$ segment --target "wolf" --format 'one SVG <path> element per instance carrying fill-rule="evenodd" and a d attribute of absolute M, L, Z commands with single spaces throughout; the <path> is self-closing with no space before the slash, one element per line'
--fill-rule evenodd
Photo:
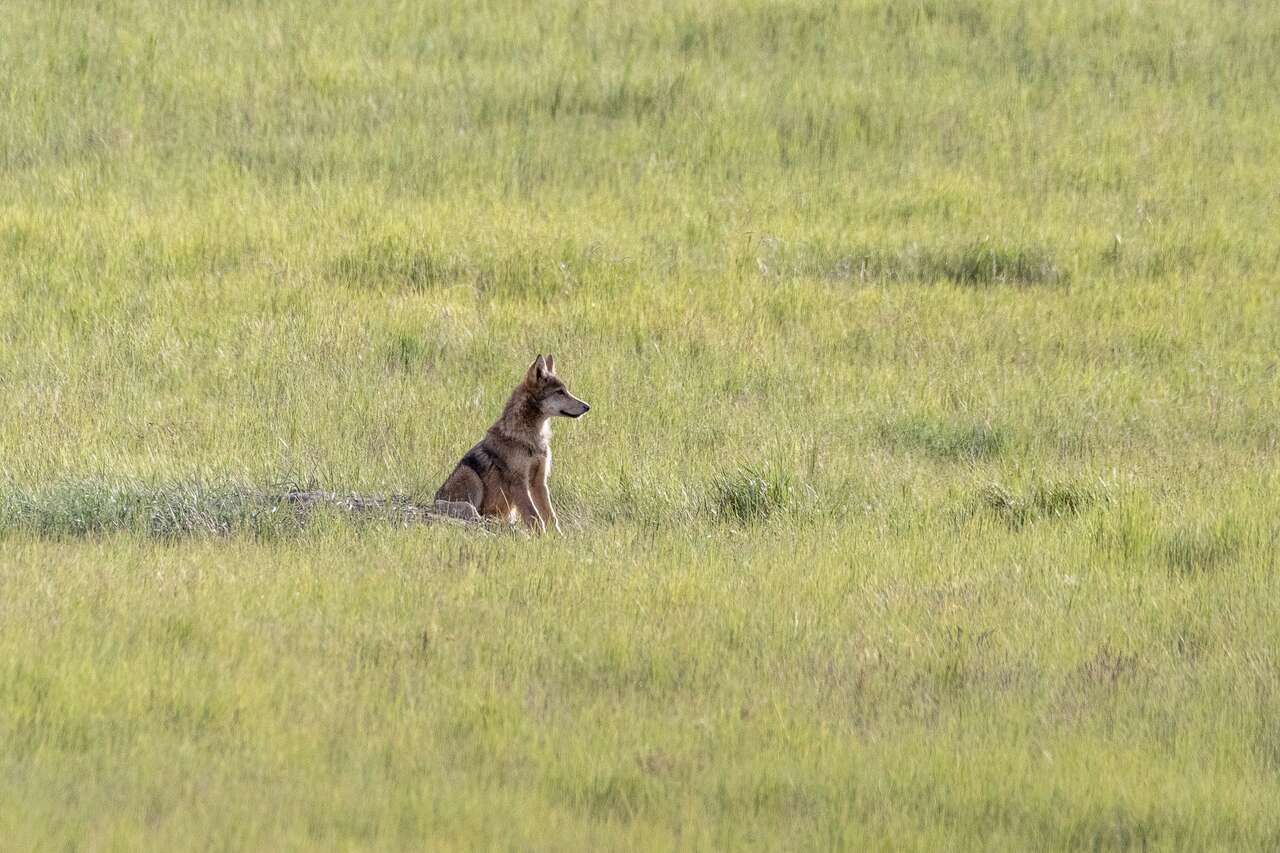
<path fill-rule="evenodd" d="M 535 533 L 543 533 L 549 527 L 560 533 L 560 526 L 550 498 L 548 480 L 551 470 L 550 419 L 559 416 L 579 418 L 590 410 L 589 404 L 571 394 L 556 373 L 554 356 L 538 354 L 509 398 L 500 417 L 488 430 L 484 438 L 467 452 L 435 494 L 436 509 L 450 516 L 471 520 L 492 516 L 510 522 L 521 521 Z"/>

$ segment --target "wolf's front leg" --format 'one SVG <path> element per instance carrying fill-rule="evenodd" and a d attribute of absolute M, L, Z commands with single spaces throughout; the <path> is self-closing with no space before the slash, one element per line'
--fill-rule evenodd
<path fill-rule="evenodd" d="M 537 466 L 533 472 L 531 479 L 530 492 L 534 503 L 546 526 L 555 530 L 557 534 L 562 533 L 557 516 L 551 503 L 547 481 L 547 470 L 548 466 L 544 463 Z"/>
<path fill-rule="evenodd" d="M 545 532 L 546 526 L 538 511 L 531 497 L 527 488 L 515 489 L 515 506 L 525 524 L 533 531 L 540 534 Z"/>
<path fill-rule="evenodd" d="M 558 517 L 551 503 L 549 494 L 544 486 L 540 493 L 534 492 L 535 503 L 539 506 L 539 511 L 547 527 L 554 530 L 558 534 L 563 534 L 558 521 Z"/>

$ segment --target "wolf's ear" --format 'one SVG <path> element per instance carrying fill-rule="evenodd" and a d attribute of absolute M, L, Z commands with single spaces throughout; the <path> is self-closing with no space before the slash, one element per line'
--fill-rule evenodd
<path fill-rule="evenodd" d="M 525 377 L 525 382 L 530 385 L 535 385 L 544 379 L 548 373 L 545 359 L 540 353 L 529 367 Z"/>
<path fill-rule="evenodd" d="M 545 356 L 545 363 L 546 369 L 549 374 L 555 374 L 555 363 L 554 356 L 550 354 Z"/>

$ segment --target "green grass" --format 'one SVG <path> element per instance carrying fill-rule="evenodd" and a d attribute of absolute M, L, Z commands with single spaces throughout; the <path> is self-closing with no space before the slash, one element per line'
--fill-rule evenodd
<path fill-rule="evenodd" d="M 539 4 L 103 2 L 0 8 L 0 790 L 0 847 L 16 849 L 1274 849 L 1280 845 L 1280 622 L 1276 622 L 1280 423 L 1275 176 L 1280 165 L 1280 10 L 1261 3 L 953 2 Z M 535 539 L 291 507 L 277 497 L 290 486 L 425 499 L 486 427 L 535 353 L 548 351 L 592 413 L 556 429 L 552 490 L 567 537 Z"/>

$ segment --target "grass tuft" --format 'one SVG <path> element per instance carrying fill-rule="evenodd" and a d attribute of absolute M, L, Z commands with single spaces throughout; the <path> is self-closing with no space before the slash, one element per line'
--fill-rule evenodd
<path fill-rule="evenodd" d="M 1157 553 L 1176 574 L 1189 575 L 1220 569 L 1236 557 L 1241 548 L 1243 539 L 1238 528 L 1228 521 L 1217 521 L 1188 524 L 1159 532 L 1155 540 Z"/>
<path fill-rule="evenodd" d="M 1237 559 L 1249 540 L 1240 524 L 1229 518 L 1203 518 L 1171 522 L 1161 519 L 1154 507 L 1144 504 L 1126 504 L 1100 521 L 1094 538 L 1100 548 L 1129 563 L 1141 561 L 1152 565 L 1163 566 L 1175 575 L 1190 576 L 1217 571 Z"/>
<path fill-rule="evenodd" d="M 957 246 L 934 246 L 911 244 L 900 248 L 864 247 L 851 249 L 805 246 L 791 251 L 774 243 L 756 265 L 767 274 L 856 282 L 883 283 L 903 282 L 924 283 L 946 282 L 967 287 L 1002 285 L 1029 286 L 1065 284 L 1068 280 L 1068 273 L 1049 250 L 1039 246 L 1001 245 L 983 240 Z"/>
<path fill-rule="evenodd" d="M 391 336 L 391 340 L 383 346 L 383 354 L 389 368 L 394 372 L 414 373 L 440 357 L 442 348 L 438 343 L 429 342 L 421 336 L 406 332 L 399 332 Z"/>
<path fill-rule="evenodd" d="M 349 252 L 340 255 L 330 264 L 330 276 L 333 280 L 369 289 L 405 289 L 413 291 L 422 291 L 446 285 L 462 277 L 464 271 L 452 261 L 430 249 L 392 238 L 386 237 L 379 240 L 371 241 Z"/>
<path fill-rule="evenodd" d="M 1012 529 L 1020 529 L 1031 523 L 1045 519 L 1062 519 L 1076 517 L 1089 507 L 1111 502 L 1110 491 L 1103 487 L 1060 482 L 1056 483 L 1037 483 L 1022 491 L 1015 491 L 999 484 L 990 484 L 979 491 L 979 502 L 983 508 L 998 518 Z"/>
<path fill-rule="evenodd" d="M 1004 429 L 987 423 L 955 423 L 918 416 L 882 424 L 877 431 L 878 438 L 885 447 L 895 451 L 918 451 L 937 459 L 949 461 L 977 461 L 997 457 L 1008 447 L 1008 435 Z"/>
<path fill-rule="evenodd" d="M 617 280 L 627 280 L 634 272 L 632 262 L 628 259 L 607 254 L 594 247 L 584 248 L 574 244 L 523 247 L 477 246 L 451 251 L 396 237 L 385 236 L 367 242 L 354 250 L 340 254 L 329 263 L 328 276 L 331 281 L 361 290 L 422 293 L 440 288 L 462 285 L 474 288 L 480 294 L 491 297 L 505 295 L 523 296 L 531 294 L 545 296 L 576 287 L 586 281 L 607 287 Z"/>
<path fill-rule="evenodd" d="M 709 514 L 726 523 L 742 526 L 757 524 L 792 508 L 796 505 L 796 490 L 789 475 L 776 470 L 768 471 L 747 467 L 743 467 L 731 473 L 719 476 L 711 482 L 707 504 Z"/>

